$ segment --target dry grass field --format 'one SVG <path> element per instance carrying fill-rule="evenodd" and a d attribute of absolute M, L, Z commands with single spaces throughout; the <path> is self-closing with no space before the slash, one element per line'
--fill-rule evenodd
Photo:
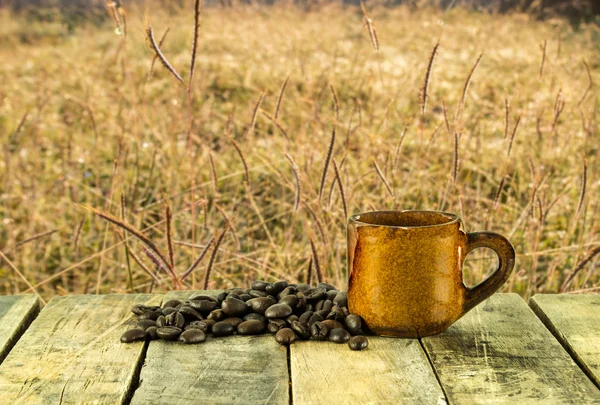
<path fill-rule="evenodd" d="M 290 6 L 266 7 L 205 8 L 201 15 L 195 71 L 187 93 L 194 28 L 193 3 L 180 8 L 151 7 L 126 9 L 126 37 L 111 18 L 98 25 L 87 23 L 70 33 L 58 22 L 35 21 L 0 10 L 0 295 L 36 291 L 45 299 L 69 293 L 99 293 L 202 288 L 209 269 L 209 288 L 243 285 L 256 278 L 317 279 L 317 267 L 325 280 L 344 287 L 346 272 L 345 222 L 349 214 L 376 209 L 434 209 L 460 213 L 468 231 L 488 229 L 508 236 L 517 251 L 517 269 L 503 290 L 529 296 L 538 292 L 600 292 L 600 137 L 598 85 L 600 81 L 600 28 L 591 24 L 573 28 L 563 20 L 537 21 L 523 14 L 493 15 L 456 10 L 369 7 L 368 12 L 377 33 L 379 53 L 375 51 L 360 8 L 331 6 L 308 11 Z M 171 209 L 175 278 L 139 241 L 90 212 L 89 206 L 120 216 L 122 195 L 125 219 L 167 253 L 165 204 Z M 468 255 L 464 282 L 473 286 L 487 275 L 497 259 L 488 250 Z M 159 62 L 145 39 L 148 22 L 158 42 L 168 28 L 160 49 L 183 80 L 182 85 Z M 180 278 L 206 246 L 206 254 L 189 276 Z M 428 80 L 425 110 L 422 101 L 426 76 Z"/>

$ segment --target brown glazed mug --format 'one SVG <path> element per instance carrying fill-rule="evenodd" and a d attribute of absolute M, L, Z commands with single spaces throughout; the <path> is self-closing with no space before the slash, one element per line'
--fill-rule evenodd
<path fill-rule="evenodd" d="M 416 338 L 441 333 L 466 313 L 498 290 L 509 278 L 515 263 L 515 252 L 510 242 L 503 236 L 490 232 L 464 233 L 462 219 L 456 214 L 433 211 L 381 211 L 357 214 L 350 217 L 348 224 L 348 264 L 349 268 L 348 303 L 350 312 L 361 316 L 370 330 L 378 335 Z M 484 281 L 472 288 L 465 287 L 462 277 L 463 262 L 469 252 L 480 247 L 490 248 L 497 254 L 499 261 L 498 269 Z"/>

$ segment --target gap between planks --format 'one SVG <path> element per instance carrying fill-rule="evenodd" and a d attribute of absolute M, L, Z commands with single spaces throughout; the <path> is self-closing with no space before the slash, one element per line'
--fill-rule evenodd
<path fill-rule="evenodd" d="M 441 390 L 444 396 L 444 399 L 447 404 L 449 404 L 448 395 L 446 391 L 434 366 L 433 362 L 429 353 L 426 349 L 423 342 L 421 338 L 418 339 L 422 350 L 426 357 L 428 361 L 432 371 Z"/>
<path fill-rule="evenodd" d="M 347 344 L 338 344 L 330 342 L 310 341 L 297 341 L 290 346 L 291 362 L 292 398 L 294 405 L 327 404 L 331 403 L 348 405 L 363 404 L 447 404 L 446 398 L 437 380 L 430 363 L 417 339 L 403 339 L 384 337 L 369 336 L 369 347 L 362 351 L 351 351 Z"/>
<path fill-rule="evenodd" d="M 0 296 L 0 365 L 28 328 L 31 323 L 36 317 L 40 311 L 40 302 L 37 295 L 16 295 L 12 296 Z"/>
<path fill-rule="evenodd" d="M 450 403 L 471 404 L 484 402 L 529 404 L 548 403 L 558 404 L 579 403 L 600 403 L 600 393 L 583 372 L 522 299 L 516 294 L 495 294 L 468 313 L 442 334 L 423 338 L 423 346 L 428 353 Z"/>
<path fill-rule="evenodd" d="M 140 377 L 139 383 L 131 401 L 131 405 L 192 403 L 213 404 L 267 404 L 285 405 L 289 404 L 289 377 L 287 359 L 288 354 L 287 349 L 278 345 L 271 336 L 233 336 L 221 338 L 208 338 L 206 342 L 198 345 L 185 345 L 175 342 L 154 341 L 150 342 Z M 172 299 L 186 300 L 195 294 L 217 295 L 221 291 L 172 291 L 163 298 L 163 302 Z"/>
<path fill-rule="evenodd" d="M 291 358 L 291 350 L 290 346 L 286 346 L 286 356 L 288 375 L 288 401 L 289 405 L 294 405 L 293 396 L 293 383 L 292 379 Z"/>
<path fill-rule="evenodd" d="M 4 403 L 34 404 L 47 403 L 81 403 L 120 404 L 125 403 L 133 385 L 135 372 L 139 365 L 139 358 L 144 348 L 144 341 L 125 345 L 119 342 L 120 335 L 135 322 L 129 308 L 134 304 L 157 305 L 160 301 L 160 295 L 137 294 L 133 295 L 91 295 L 59 297 L 50 301 L 0 366 L 0 389 Z"/>
<path fill-rule="evenodd" d="M 544 324 L 587 375 L 590 380 L 600 389 L 600 295 L 539 294 L 529 299 L 529 305 Z"/>

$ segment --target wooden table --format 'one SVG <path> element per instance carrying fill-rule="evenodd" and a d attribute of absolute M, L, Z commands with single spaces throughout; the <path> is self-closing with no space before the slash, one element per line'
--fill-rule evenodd
<path fill-rule="evenodd" d="M 155 305 L 172 298 L 185 299 L 195 292 L 179 291 L 164 295 L 86 295 L 54 298 L 40 313 L 38 300 L 33 296 L 0 297 L 0 404 L 385 404 L 469 404 L 473 403 L 548 404 L 600 404 L 600 296 L 536 295 L 527 303 L 515 294 L 497 294 L 477 307 L 442 334 L 418 340 L 371 337 L 368 350 L 353 353 L 347 346 L 326 342 L 297 342 L 289 348 L 279 346 L 270 335 L 210 339 L 202 345 L 188 345 L 159 341 L 120 344 L 119 337 L 135 320 L 129 309 L 136 303 Z"/>

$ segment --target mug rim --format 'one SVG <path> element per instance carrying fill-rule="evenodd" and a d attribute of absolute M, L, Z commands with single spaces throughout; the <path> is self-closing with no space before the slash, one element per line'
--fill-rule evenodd
<path fill-rule="evenodd" d="M 450 225 L 459 222 L 462 224 L 462 218 L 457 214 L 444 211 L 430 210 L 381 210 L 377 211 L 369 211 L 353 214 L 348 218 L 348 222 L 364 226 L 383 227 L 395 229 L 405 229 L 428 228 L 440 227 Z M 359 218 L 362 215 L 372 214 L 399 213 L 403 213 L 406 212 L 434 213 L 452 217 L 452 219 L 445 223 L 438 224 L 411 226 L 390 225 L 376 224 L 360 221 Z"/>

